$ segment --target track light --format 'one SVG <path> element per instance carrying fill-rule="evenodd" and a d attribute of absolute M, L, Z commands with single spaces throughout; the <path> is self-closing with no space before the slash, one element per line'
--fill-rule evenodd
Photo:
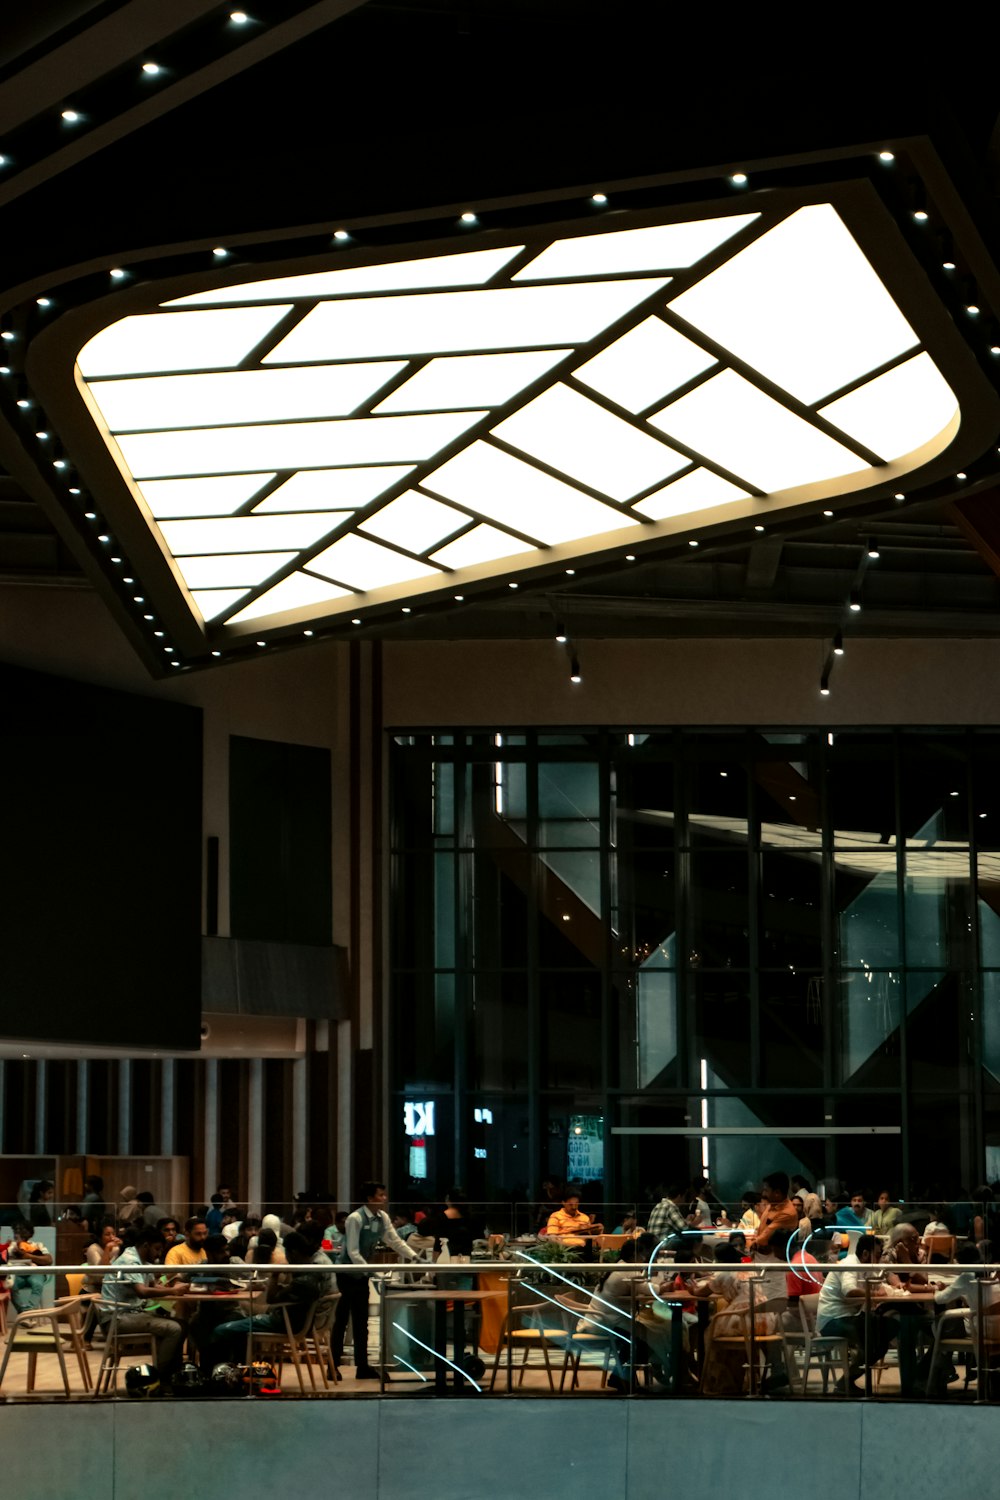
<path fill-rule="evenodd" d="M 851 612 L 860 612 L 862 607 L 861 603 L 860 592 L 857 588 L 850 591 L 849 600 L 849 608 Z"/>
<path fill-rule="evenodd" d="M 870 537 L 867 543 L 867 555 L 870 560 L 878 560 L 880 556 L 880 552 L 876 540 Z"/>
<path fill-rule="evenodd" d="M 582 683 L 582 676 L 578 657 L 574 654 L 571 660 L 571 666 L 570 679 L 571 683 L 576 684 Z"/>
<path fill-rule="evenodd" d="M 829 672 L 825 670 L 822 676 L 819 690 L 821 696 L 830 696 L 829 676 Z"/>
<path fill-rule="evenodd" d="M 566 627 L 559 622 L 556 627 L 555 641 L 560 644 L 565 644 L 567 641 Z"/>
<path fill-rule="evenodd" d="M 834 636 L 833 645 L 833 654 L 836 656 L 844 656 L 844 651 L 843 636 L 842 631 L 838 630 Z"/>

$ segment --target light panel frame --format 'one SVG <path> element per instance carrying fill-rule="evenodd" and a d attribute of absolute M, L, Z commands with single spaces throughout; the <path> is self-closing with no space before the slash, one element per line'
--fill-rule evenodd
<path fill-rule="evenodd" d="M 900 461 L 867 468 L 859 452 L 859 471 L 848 478 L 803 484 L 776 497 L 752 493 L 698 510 L 670 511 L 654 522 L 637 505 L 669 488 L 669 479 L 632 496 L 621 530 L 510 554 L 509 558 L 460 569 L 422 587 L 404 584 L 355 595 L 324 611 L 307 608 L 230 624 L 204 625 L 175 562 L 168 551 L 78 372 L 71 359 L 96 331 L 124 316 L 146 312 L 208 289 L 319 271 L 457 254 L 454 239 L 422 240 L 391 249 L 331 251 L 330 255 L 225 267 L 114 292 L 57 319 L 31 344 L 29 374 L 87 482 L 182 651 L 195 658 L 215 647 L 237 646 L 263 632 L 300 635 L 302 626 L 338 626 L 362 610 L 368 620 L 398 620 L 401 603 L 413 609 L 452 600 L 454 593 L 550 579 L 575 563 L 605 569 L 619 566 L 625 552 L 642 556 L 683 546 L 695 535 L 702 540 L 782 516 L 800 516 L 832 504 L 850 505 L 878 490 L 887 494 L 918 474 L 923 481 L 960 464 L 966 437 L 979 444 L 981 421 L 970 422 L 969 413 L 990 411 L 985 422 L 996 421 L 996 399 L 943 306 L 928 297 L 922 273 L 882 202 L 867 182 L 859 181 L 705 200 L 695 206 L 553 220 L 526 233 L 513 230 L 479 231 L 461 246 L 470 250 L 525 245 L 525 252 L 505 263 L 510 286 L 524 287 L 523 267 L 556 240 L 645 225 L 760 213 L 763 229 L 812 204 L 832 204 L 886 287 L 956 395 L 963 420 Z M 352 513 L 351 529 L 408 489 L 422 487 L 425 476 L 561 379 L 573 382 L 572 367 L 586 364 L 651 312 L 644 301 L 635 315 L 574 349 L 571 356 L 470 430 L 433 460 L 411 465 L 377 501 Z M 692 283 L 678 269 L 665 288 L 666 324 L 692 338 L 689 327 L 670 321 L 669 302 Z M 742 478 L 694 456 L 677 478 L 708 467 L 739 491 Z M 620 417 L 633 417 L 581 380 L 573 388 Z M 723 366 L 745 373 L 740 364 L 694 333 L 694 341 Z M 269 581 L 278 582 L 310 563 L 300 555 Z M 492 520 L 488 514 L 469 512 L 468 533 Z M 614 499 L 580 485 L 581 491 L 614 510 Z M 427 551 L 432 570 L 441 571 L 434 555 L 466 532 Z M 325 548 L 348 531 L 343 525 L 322 541 Z M 708 262 L 726 260 L 733 248 L 725 244 Z M 274 369 L 264 349 L 253 368 Z M 718 372 L 715 362 L 693 384 Z M 232 610 L 238 614 L 260 587 Z"/>

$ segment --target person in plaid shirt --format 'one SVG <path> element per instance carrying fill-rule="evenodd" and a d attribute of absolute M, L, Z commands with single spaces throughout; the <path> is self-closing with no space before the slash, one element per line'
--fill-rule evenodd
<path fill-rule="evenodd" d="M 688 1189 L 682 1186 L 670 1186 L 660 1201 L 652 1210 L 649 1217 L 647 1232 L 655 1237 L 658 1242 L 664 1239 L 679 1237 L 689 1228 L 696 1224 L 697 1216 L 684 1214 L 680 1205 L 688 1199 Z"/>

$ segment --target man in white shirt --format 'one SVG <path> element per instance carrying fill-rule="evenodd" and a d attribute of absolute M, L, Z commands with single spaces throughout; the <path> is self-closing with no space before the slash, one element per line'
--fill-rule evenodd
<path fill-rule="evenodd" d="M 417 1256 L 396 1233 L 384 1208 L 388 1200 L 385 1183 L 369 1182 L 361 1186 L 365 1204 L 347 1217 L 343 1245 L 337 1258 L 339 1264 L 366 1265 L 373 1248 L 380 1243 L 387 1243 L 401 1260 L 418 1260 Z M 379 1379 L 378 1371 L 369 1365 L 367 1354 L 369 1285 L 367 1276 L 356 1273 L 338 1273 L 337 1280 L 341 1298 L 336 1310 L 331 1336 L 334 1361 L 338 1368 L 342 1361 L 344 1340 L 349 1317 L 353 1328 L 356 1379 Z"/>
<path fill-rule="evenodd" d="M 866 1281 L 872 1280 L 873 1272 L 863 1268 L 875 1266 L 880 1256 L 881 1244 L 874 1236 L 862 1235 L 858 1240 L 854 1251 L 838 1263 L 838 1268 L 825 1274 L 817 1311 L 817 1331 L 820 1336 L 846 1337 L 851 1347 L 849 1382 L 853 1382 L 865 1363 L 875 1364 L 884 1356 L 894 1330 L 882 1319 L 870 1317 L 866 1331 L 863 1315 L 866 1298 Z M 885 1295 L 881 1287 L 871 1287 L 870 1294 L 872 1301 Z"/>

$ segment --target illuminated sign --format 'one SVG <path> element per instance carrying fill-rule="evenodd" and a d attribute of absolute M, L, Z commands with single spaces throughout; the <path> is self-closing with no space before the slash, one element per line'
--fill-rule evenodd
<path fill-rule="evenodd" d="M 405 1134 L 409 1137 L 430 1137 L 435 1135 L 435 1105 L 433 1101 L 418 1102 L 414 1101 L 404 1101 L 404 1124 Z"/>

